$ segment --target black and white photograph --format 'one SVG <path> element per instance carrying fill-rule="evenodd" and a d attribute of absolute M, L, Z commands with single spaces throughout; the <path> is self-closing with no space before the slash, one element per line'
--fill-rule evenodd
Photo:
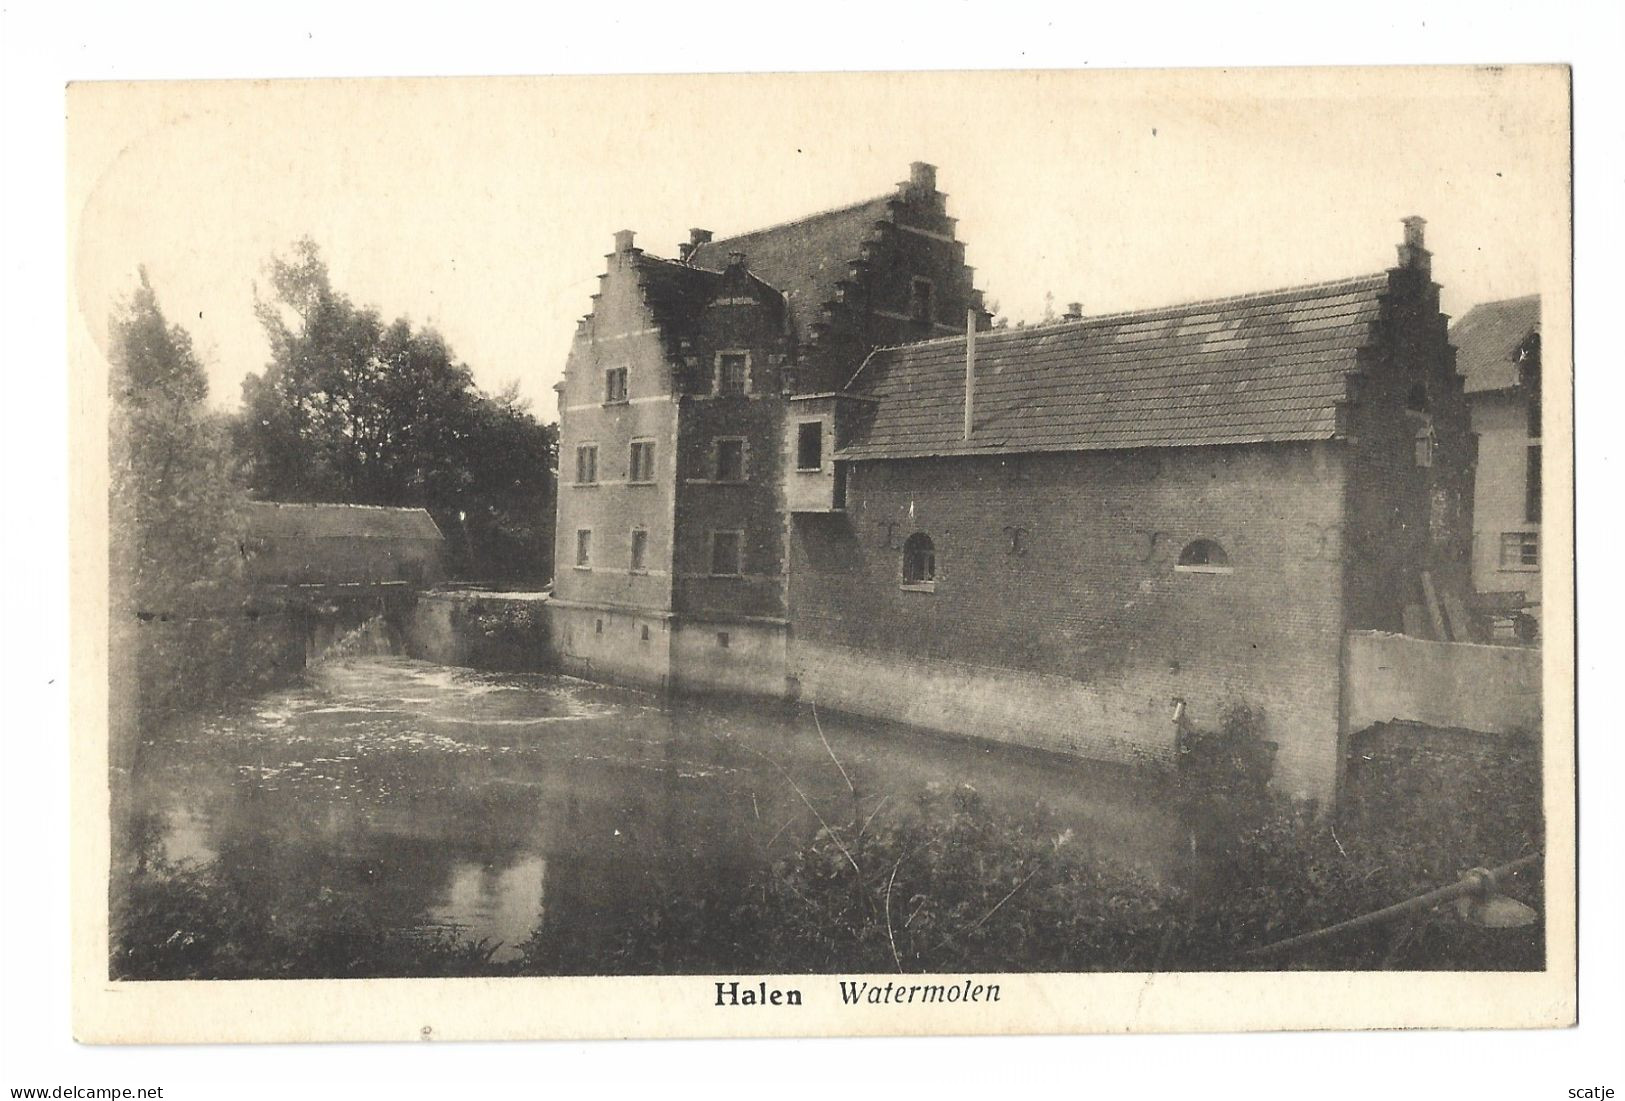
<path fill-rule="evenodd" d="M 554 1015 L 461 1027 L 465 1037 L 1569 1025 L 1573 1020 L 1575 880 L 1569 71 L 1561 65 L 1451 68 L 80 83 L 66 89 L 75 395 L 75 630 L 106 687 L 76 700 L 75 850 L 84 1037 L 107 1041 L 416 1037 L 444 1029 L 429 999 L 376 1020 L 248 1012 L 329 984 L 392 998 L 390 980 L 442 980 L 459 1007 L 512 990 Z M 1315 999 L 1302 984 L 1330 974 L 1361 996 Z M 659 1001 L 634 1010 L 626 979 L 661 980 Z"/>

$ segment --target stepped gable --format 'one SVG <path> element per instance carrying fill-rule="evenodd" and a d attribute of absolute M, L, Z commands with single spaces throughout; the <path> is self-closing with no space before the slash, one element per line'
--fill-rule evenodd
<path fill-rule="evenodd" d="M 1338 434 L 1338 406 L 1349 399 L 1349 379 L 1381 313 L 1390 275 L 1380 273 L 1334 282 L 1034 327 L 990 331 L 977 334 L 972 436 L 963 438 L 966 342 L 963 336 L 877 349 L 847 384 L 847 390 L 879 400 L 838 456 L 847 459 L 924 457 L 933 455 L 1176 447 L 1324 439 Z"/>
<path fill-rule="evenodd" d="M 850 263 L 860 256 L 862 243 L 872 237 L 877 222 L 888 220 L 895 193 L 888 194 L 730 238 L 696 244 L 688 260 L 695 266 L 721 271 L 727 266 L 730 253 L 745 253 L 752 273 L 785 295 L 799 332 L 807 333 L 820 319 L 823 305 L 835 298 L 835 282 L 847 277 Z"/>

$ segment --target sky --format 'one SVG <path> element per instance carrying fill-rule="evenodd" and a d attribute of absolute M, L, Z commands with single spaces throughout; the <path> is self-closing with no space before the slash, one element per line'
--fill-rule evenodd
<path fill-rule="evenodd" d="M 319 242 L 336 286 L 358 302 L 439 330 L 488 391 L 515 380 L 537 414 L 549 420 L 576 319 L 586 313 L 615 230 L 633 228 L 646 251 L 672 257 L 692 225 L 729 235 L 888 192 L 916 159 L 934 163 L 979 286 L 1013 323 L 1080 300 L 1086 313 L 1107 313 L 1378 271 L 1393 264 L 1404 215 L 1424 215 L 1445 311 L 1459 316 L 1474 303 L 1566 286 L 1568 90 L 1559 69 L 1395 69 L 877 74 L 81 84 L 68 90 L 70 317 L 102 345 L 110 314 L 145 265 L 169 320 L 188 328 L 205 360 L 215 405 L 236 408 L 245 374 L 263 369 L 269 349 L 252 311 L 267 259 L 307 234 Z"/>

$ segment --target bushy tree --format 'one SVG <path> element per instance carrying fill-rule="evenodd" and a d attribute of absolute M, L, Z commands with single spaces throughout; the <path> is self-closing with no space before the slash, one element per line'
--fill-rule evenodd
<path fill-rule="evenodd" d="M 219 686 L 209 656 L 224 653 L 213 627 L 228 623 L 238 599 L 239 493 L 232 480 L 226 434 L 221 419 L 206 410 L 207 380 L 187 332 L 166 322 L 145 270 L 131 299 L 113 315 L 110 326 L 110 468 L 109 521 L 110 573 L 110 758 L 114 768 L 115 818 L 124 814 L 122 779 L 135 769 L 144 726 L 149 718 Z"/>
<path fill-rule="evenodd" d="M 218 605 L 221 594 L 238 579 L 238 492 L 231 478 L 230 455 L 222 419 L 206 410 L 207 379 L 186 330 L 167 323 L 144 268 L 137 290 L 111 322 L 110 549 L 114 616 L 186 616 Z"/>
<path fill-rule="evenodd" d="M 445 532 L 465 572 L 490 580 L 537 580 L 550 576 L 557 427 L 536 422 L 512 388 L 493 396 L 481 392 L 439 334 L 400 318 L 387 326 L 375 309 L 359 307 L 334 287 L 316 244 L 307 238 L 268 264 L 270 294 L 255 305 L 272 347 L 266 370 L 244 380 L 244 408 L 236 433 L 254 494 L 274 500 L 342 502 L 428 508 Z"/>

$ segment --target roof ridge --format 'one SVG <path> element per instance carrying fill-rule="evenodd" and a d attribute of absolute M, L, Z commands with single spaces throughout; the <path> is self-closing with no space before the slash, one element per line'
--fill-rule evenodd
<path fill-rule="evenodd" d="M 790 219 L 705 242 L 696 247 L 696 252 L 721 246 L 741 239 L 779 230 L 813 221 L 825 217 L 848 212 L 881 201 L 889 201 L 896 192 L 886 192 L 861 200 L 817 211 L 813 213 Z"/>
<path fill-rule="evenodd" d="M 676 270 L 701 272 L 706 274 L 721 275 L 720 271 L 665 257 L 639 250 L 638 255 L 639 261 L 651 261 Z"/>
<path fill-rule="evenodd" d="M 1492 310 L 1524 305 L 1531 302 L 1538 302 L 1542 296 L 1539 291 L 1507 298 L 1484 301 L 1473 304 L 1460 316 L 1454 319 L 1455 323 L 1452 328 L 1464 322 L 1473 314 L 1481 310 Z"/>
<path fill-rule="evenodd" d="M 378 505 L 347 502 L 300 502 L 256 500 L 246 502 L 251 505 L 269 505 L 281 508 L 333 508 L 360 509 L 395 512 L 427 512 L 427 506 L 398 506 Z"/>
<path fill-rule="evenodd" d="M 1339 286 L 1359 284 L 1387 278 L 1387 271 L 1307 284 L 1293 285 L 1235 295 L 1194 300 L 1105 314 L 1089 315 L 1076 320 L 1058 320 L 1027 325 L 977 330 L 977 341 L 989 338 L 1069 329 L 1134 317 L 1150 320 L 1159 316 L 1206 306 L 1244 302 L 1273 297 L 1291 292 L 1321 290 Z M 966 338 L 963 332 L 952 335 L 890 345 L 875 345 L 873 352 L 913 348 L 962 341 Z"/>

